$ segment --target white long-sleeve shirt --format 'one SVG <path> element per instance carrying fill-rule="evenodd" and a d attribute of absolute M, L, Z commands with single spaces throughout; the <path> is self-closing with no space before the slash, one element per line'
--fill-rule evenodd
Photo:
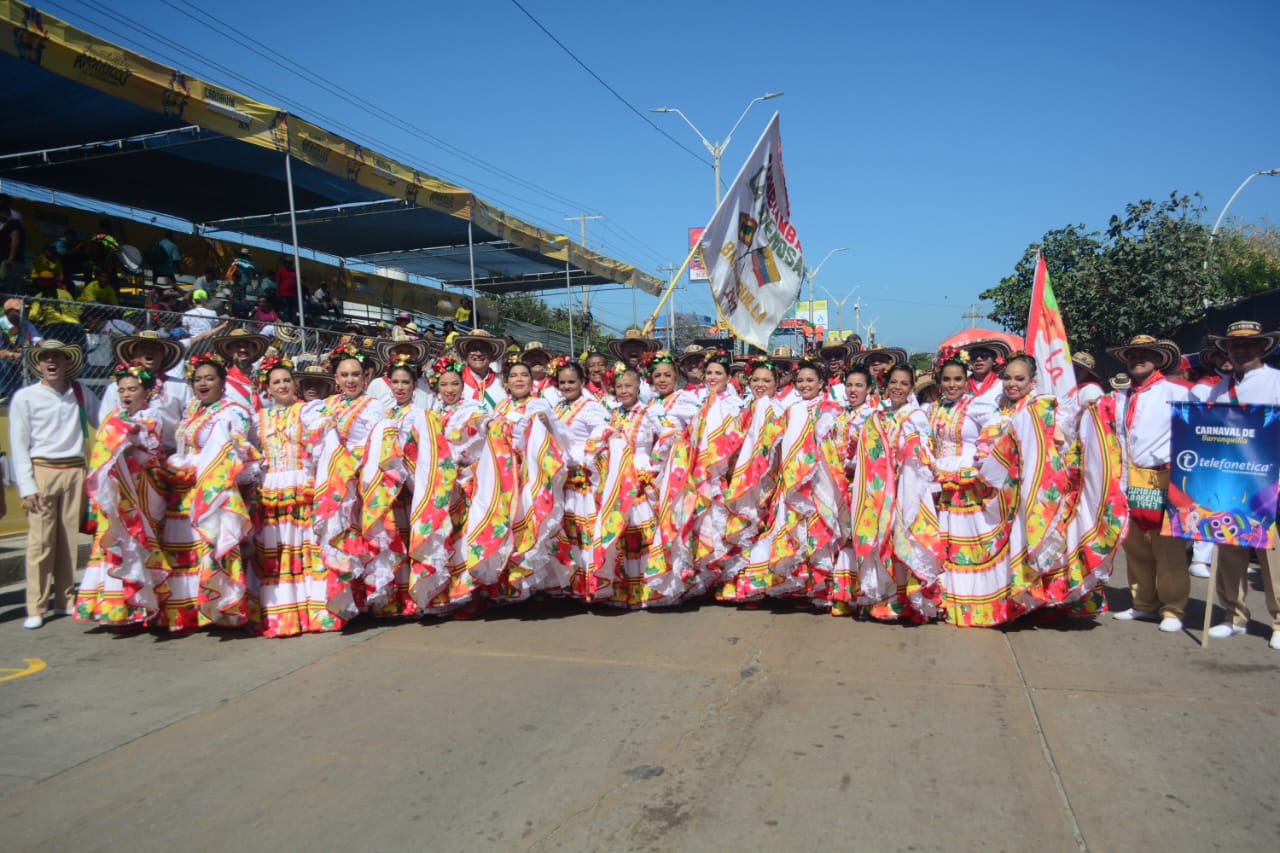
<path fill-rule="evenodd" d="M 1217 403 L 1268 404 L 1273 405 L 1280 405 L 1280 370 L 1264 365 L 1250 371 L 1238 380 L 1231 378 L 1221 379 L 1214 387 L 1207 400 Z"/>
<path fill-rule="evenodd" d="M 1125 460 L 1141 468 L 1159 468 L 1169 464 L 1172 412 L 1170 403 L 1189 400 L 1188 389 L 1166 379 L 1162 379 L 1144 388 L 1136 396 L 1132 389 L 1116 391 L 1116 426 Z"/>
<path fill-rule="evenodd" d="M 62 394 L 41 382 L 19 389 L 13 396 L 9 411 L 11 456 L 20 497 L 26 498 L 39 492 L 35 479 L 33 459 L 65 460 L 78 457 L 85 458 L 89 449 L 86 445 L 75 391 L 71 383 Z M 88 388 L 81 386 L 91 433 L 97 426 L 98 398 Z"/>

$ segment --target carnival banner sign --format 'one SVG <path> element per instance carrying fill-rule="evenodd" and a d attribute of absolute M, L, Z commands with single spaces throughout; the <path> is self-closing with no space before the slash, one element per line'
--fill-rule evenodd
<path fill-rule="evenodd" d="M 689 265 L 689 275 L 690 281 L 708 281 L 709 277 L 707 269 L 701 258 L 695 254 Z M 688 228 L 688 245 L 691 250 L 697 247 L 705 228 Z"/>
<path fill-rule="evenodd" d="M 699 240 L 698 252 L 708 271 L 712 293 L 722 318 L 738 337 L 766 350 L 770 335 L 786 315 L 799 293 L 804 271 L 800 241 L 792 222 L 782 160 L 779 116 L 776 112 Z"/>
<path fill-rule="evenodd" d="M 1212 404 L 1193 402 L 1172 403 L 1171 472 L 1163 533 L 1174 537 L 1263 549 L 1271 547 L 1280 483 L 1280 406 Z"/>

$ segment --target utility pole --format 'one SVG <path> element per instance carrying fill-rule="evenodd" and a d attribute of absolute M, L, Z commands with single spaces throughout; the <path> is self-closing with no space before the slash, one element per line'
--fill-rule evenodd
<path fill-rule="evenodd" d="M 586 222 L 589 220 L 603 220 L 605 216 L 599 215 L 589 215 L 584 213 L 576 216 L 568 216 L 564 217 L 564 221 L 570 221 L 577 220 L 580 224 L 580 235 L 581 239 L 580 244 L 585 248 L 587 247 L 586 232 Z M 589 315 L 590 307 L 588 289 L 586 283 L 582 287 L 582 304 L 584 319 Z M 588 339 L 589 330 L 584 327 L 583 336 Z M 570 317 L 572 317 L 572 311 L 570 306 Z"/>
<path fill-rule="evenodd" d="M 979 319 L 983 319 L 984 315 L 977 311 L 977 304 L 971 304 L 969 311 L 962 315 L 962 318 L 971 320 L 971 324 L 970 328 L 976 328 L 976 324 Z"/>
<path fill-rule="evenodd" d="M 669 315 L 668 322 L 667 349 L 673 353 L 675 352 L 675 302 L 674 293 L 668 301 Z M 659 272 L 664 273 L 664 278 L 668 279 L 680 268 L 673 264 L 669 263 L 659 268 Z M 633 303 L 635 298 L 633 289 Z"/>

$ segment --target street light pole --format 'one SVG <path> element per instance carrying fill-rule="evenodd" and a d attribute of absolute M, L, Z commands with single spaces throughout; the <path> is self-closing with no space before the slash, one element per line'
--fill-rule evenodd
<path fill-rule="evenodd" d="M 836 300 L 829 290 L 821 287 L 817 288 L 824 292 L 830 300 L 836 302 L 838 311 L 838 324 L 841 331 L 843 331 L 843 321 L 842 316 L 843 306 L 857 291 L 861 289 L 862 285 L 857 285 L 847 293 L 844 299 Z"/>
<path fill-rule="evenodd" d="M 782 96 L 784 92 L 765 92 L 764 94 L 751 100 L 722 142 L 712 143 L 705 136 L 680 109 L 668 107 L 652 108 L 650 112 L 663 113 L 674 113 L 680 116 L 697 135 L 712 157 L 715 186 L 715 201 L 718 209 L 721 199 L 720 163 L 722 155 L 730 143 L 732 136 L 755 103 Z"/>
<path fill-rule="evenodd" d="M 806 270 L 809 283 L 809 324 L 811 329 L 814 329 L 816 342 L 816 330 L 814 322 L 814 280 L 822 267 L 831 256 L 836 253 L 847 251 L 849 247 L 839 247 L 829 251 L 820 263 L 815 267 Z"/>
<path fill-rule="evenodd" d="M 1280 175 L 1280 167 L 1266 170 L 1262 170 L 1251 173 L 1237 188 L 1225 204 L 1216 221 L 1207 242 L 1205 258 L 1203 264 L 1203 269 L 1208 271 L 1213 243 L 1222 221 L 1231 205 L 1240 193 L 1256 176 L 1273 176 Z"/>

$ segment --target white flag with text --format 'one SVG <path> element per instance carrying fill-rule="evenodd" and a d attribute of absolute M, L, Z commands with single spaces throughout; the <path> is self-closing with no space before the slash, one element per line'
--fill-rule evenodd
<path fill-rule="evenodd" d="M 769 338 L 798 296 L 805 271 L 799 238 L 792 224 L 781 152 L 779 116 L 776 112 L 700 238 L 697 248 L 708 272 L 710 287 L 720 315 L 737 337 L 767 351 Z"/>

